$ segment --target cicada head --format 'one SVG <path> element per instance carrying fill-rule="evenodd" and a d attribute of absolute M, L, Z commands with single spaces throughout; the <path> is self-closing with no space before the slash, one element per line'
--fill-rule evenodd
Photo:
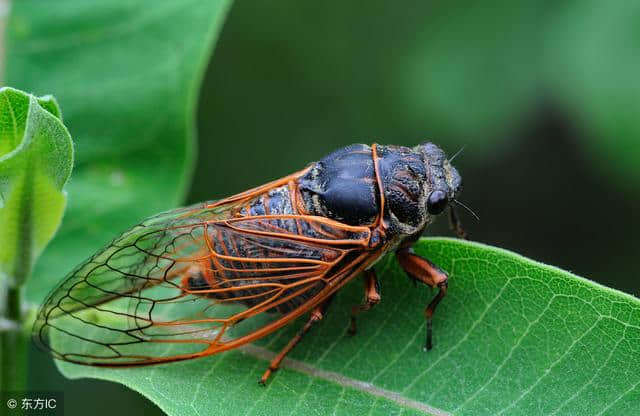
<path fill-rule="evenodd" d="M 428 187 L 429 195 L 427 199 L 427 212 L 432 215 L 437 215 L 443 212 L 446 207 L 456 199 L 460 192 L 462 187 L 462 180 L 460 174 L 451 164 L 442 150 L 432 143 L 428 142 L 420 145 L 414 149 L 418 151 L 423 155 L 424 161 L 429 173 L 429 182 Z"/>
<path fill-rule="evenodd" d="M 460 175 L 451 165 L 440 148 L 431 143 L 425 143 L 414 148 L 377 145 L 373 147 L 362 144 L 351 145 L 335 151 L 311 166 L 307 173 L 299 179 L 299 189 L 306 208 L 310 214 L 323 216 L 352 225 L 374 224 L 381 213 L 388 228 L 388 235 L 411 235 L 419 231 L 452 202 L 460 190 L 461 182 Z M 384 208 L 379 204 L 384 199 Z M 379 198 L 381 190 L 384 198 Z"/>
<path fill-rule="evenodd" d="M 449 162 L 444 152 L 438 147 L 432 143 L 424 143 L 413 148 L 398 146 L 378 146 L 380 178 L 384 192 L 388 221 L 390 226 L 402 234 L 413 234 L 421 230 L 452 203 L 461 190 L 461 178 L 458 172 Z"/>

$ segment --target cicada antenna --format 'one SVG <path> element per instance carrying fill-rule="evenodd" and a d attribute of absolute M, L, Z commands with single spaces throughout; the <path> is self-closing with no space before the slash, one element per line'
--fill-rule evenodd
<path fill-rule="evenodd" d="M 467 210 L 472 216 L 476 218 L 476 220 L 480 221 L 480 219 L 478 215 L 470 208 L 461 202 L 456 199 L 453 199 L 453 202 Z"/>
<path fill-rule="evenodd" d="M 448 159 L 449 163 L 453 162 L 453 161 L 457 156 L 461 154 L 464 149 L 466 148 L 466 144 L 462 146 L 453 156 Z"/>

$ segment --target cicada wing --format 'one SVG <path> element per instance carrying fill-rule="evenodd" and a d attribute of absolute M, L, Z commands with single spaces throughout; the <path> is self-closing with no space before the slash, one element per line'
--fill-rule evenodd
<path fill-rule="evenodd" d="M 168 212 L 152 218 L 126 232 L 104 249 L 77 268 L 52 292 L 39 312 L 34 329 L 35 340 L 53 352 L 56 358 L 78 363 L 105 366 L 140 365 L 191 358 L 229 349 L 269 333 L 312 307 L 360 270 L 371 254 L 365 251 L 371 233 L 367 227 L 351 227 L 320 217 L 290 215 L 230 218 L 231 204 L 205 204 Z"/>
<path fill-rule="evenodd" d="M 52 351 L 55 357 L 69 361 L 85 363 L 132 361 L 123 359 L 124 355 L 139 356 L 135 359 L 148 359 L 159 354 L 152 345 L 138 348 L 158 336 L 150 332 L 152 328 L 179 319 L 179 314 L 190 313 L 190 309 L 205 308 L 202 303 L 210 301 L 190 295 L 181 290 L 180 278 L 192 265 L 210 257 L 205 235 L 208 221 L 227 217 L 231 207 L 208 208 L 206 203 L 174 210 L 152 217 L 118 237 L 111 244 L 79 266 L 51 292 L 38 313 L 33 332 L 36 343 Z M 183 304 L 191 296 L 202 305 L 176 309 L 174 317 L 167 315 L 164 321 L 154 321 L 154 306 Z M 181 325 L 166 325 L 164 334 L 173 339 L 188 331 Z M 193 346 L 184 350 L 195 351 Z"/>

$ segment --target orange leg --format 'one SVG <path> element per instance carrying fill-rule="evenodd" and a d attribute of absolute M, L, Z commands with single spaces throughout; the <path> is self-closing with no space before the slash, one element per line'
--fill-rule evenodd
<path fill-rule="evenodd" d="M 269 366 L 259 381 L 259 384 L 264 386 L 271 373 L 277 371 L 282 361 L 289 352 L 293 349 L 312 326 L 323 319 L 323 316 L 331 299 L 317 307 L 311 311 L 309 319 L 304 326 L 289 342 L 280 352 L 277 356 L 272 359 Z"/>
<path fill-rule="evenodd" d="M 433 263 L 413 253 L 412 249 L 402 249 L 396 252 L 396 256 L 402 268 L 413 278 L 429 286 L 439 288 L 439 292 L 428 305 L 425 310 L 425 315 L 427 322 L 427 330 L 425 346 L 425 350 L 430 350 L 432 347 L 432 317 L 438 304 L 446 294 L 448 286 L 448 275 Z"/>
<path fill-rule="evenodd" d="M 350 324 L 348 332 L 350 335 L 354 335 L 357 331 L 356 321 L 356 317 L 360 312 L 369 310 L 379 302 L 381 298 L 379 291 L 379 286 L 375 272 L 372 268 L 364 272 L 365 292 L 365 300 L 363 304 L 357 305 L 352 308 L 350 320 Z"/>

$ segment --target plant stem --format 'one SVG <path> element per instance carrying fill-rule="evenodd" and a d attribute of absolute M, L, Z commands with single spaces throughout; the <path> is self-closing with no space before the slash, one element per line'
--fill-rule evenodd
<path fill-rule="evenodd" d="M 27 359 L 28 339 L 22 327 L 21 300 L 21 291 L 19 287 L 15 287 L 9 286 L 6 290 L 3 315 L 5 319 L 5 324 L 0 330 L 0 336 L 1 340 L 0 349 L 0 391 L 26 391 L 27 369 Z"/>

